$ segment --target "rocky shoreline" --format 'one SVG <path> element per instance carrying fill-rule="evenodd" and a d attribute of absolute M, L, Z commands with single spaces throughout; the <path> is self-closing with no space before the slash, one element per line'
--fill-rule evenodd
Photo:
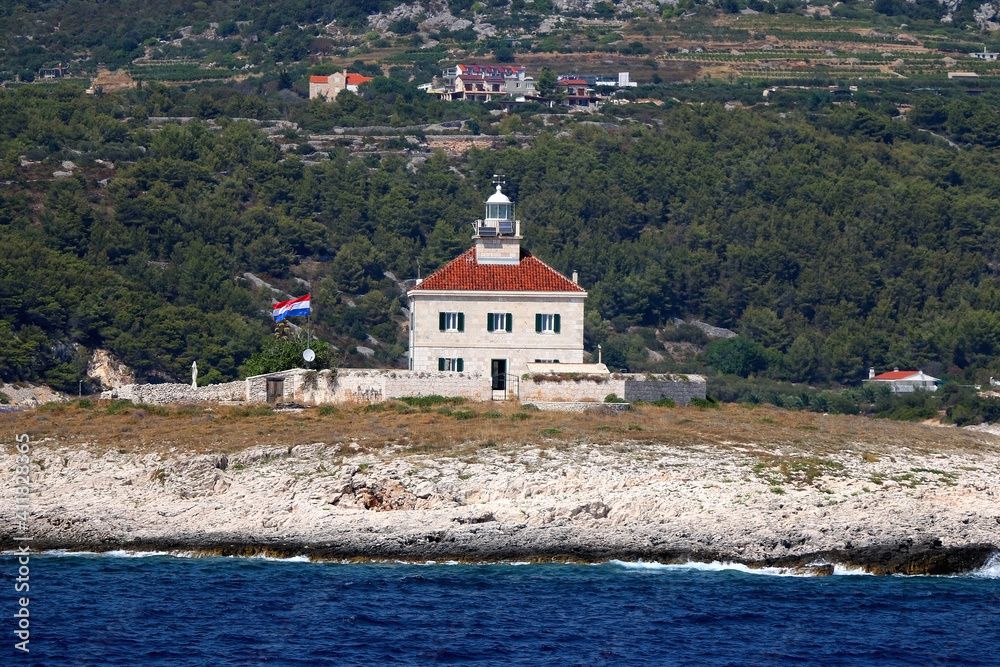
<path fill-rule="evenodd" d="M 316 443 L 291 447 L 255 447 L 231 454 L 125 453 L 89 445 L 68 447 L 53 438 L 33 443 L 29 532 L 35 549 L 170 551 L 233 555 L 308 556 L 313 559 L 367 559 L 495 561 L 556 560 L 719 561 L 831 574 L 835 564 L 876 574 L 952 574 L 980 569 L 1000 553 L 1000 507 L 996 493 L 1000 470 L 1000 440 L 985 432 L 976 450 L 928 452 L 902 451 L 876 456 L 849 449 L 823 457 L 746 445 L 694 445 L 683 447 L 624 441 L 606 445 L 566 444 L 556 447 L 518 445 L 481 447 L 464 456 L 422 456 L 388 446 L 376 453 L 362 451 L 356 442 Z M 0 548 L 14 549 L 13 489 L 4 489 Z M 15 461 L 9 447 L 4 461 L 11 470 Z"/>

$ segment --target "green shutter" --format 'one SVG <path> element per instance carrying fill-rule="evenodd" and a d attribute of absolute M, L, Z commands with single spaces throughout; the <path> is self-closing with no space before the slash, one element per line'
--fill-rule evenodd
<path fill-rule="evenodd" d="M 505 327 L 507 333 L 512 332 L 512 314 L 507 312 L 506 317 L 506 325 Z"/>
<path fill-rule="evenodd" d="M 458 372 L 463 372 L 464 370 L 464 361 L 462 358 L 458 358 L 456 367 Z"/>
<path fill-rule="evenodd" d="M 464 331 L 464 313 L 457 313 L 458 327 L 458 331 Z"/>
<path fill-rule="evenodd" d="M 446 324 L 446 312 L 439 312 L 439 330 L 444 332 Z"/>
<path fill-rule="evenodd" d="M 487 331 L 492 332 L 495 330 L 494 325 L 494 313 L 487 313 Z"/>
<path fill-rule="evenodd" d="M 440 371 L 444 371 L 445 367 L 445 359 L 443 358 L 438 358 L 438 370 Z"/>
<path fill-rule="evenodd" d="M 536 314 L 535 321 L 535 332 L 542 332 L 542 314 Z"/>
<path fill-rule="evenodd" d="M 560 333 L 561 325 L 561 317 L 559 314 L 555 314 L 553 319 L 555 320 L 553 324 L 555 333 Z"/>

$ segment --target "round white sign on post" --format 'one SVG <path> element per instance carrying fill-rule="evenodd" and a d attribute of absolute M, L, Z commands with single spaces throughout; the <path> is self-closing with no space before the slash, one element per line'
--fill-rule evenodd
<path fill-rule="evenodd" d="M 302 355 L 303 359 L 307 362 L 312 362 L 315 358 L 315 353 L 312 349 L 308 348 L 303 351 Z"/>

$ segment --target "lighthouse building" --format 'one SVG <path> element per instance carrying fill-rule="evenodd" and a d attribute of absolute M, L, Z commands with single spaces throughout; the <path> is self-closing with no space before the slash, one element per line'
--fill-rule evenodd
<path fill-rule="evenodd" d="M 493 390 L 506 390 L 510 375 L 517 377 L 529 370 L 528 363 L 583 363 L 584 302 L 587 291 L 522 248 L 521 222 L 515 218 L 513 204 L 497 184 L 495 193 L 487 199 L 485 219 L 476 221 L 472 247 L 408 291 L 410 315 L 409 364 L 412 371 L 444 371 L 488 374 L 492 378 Z"/>

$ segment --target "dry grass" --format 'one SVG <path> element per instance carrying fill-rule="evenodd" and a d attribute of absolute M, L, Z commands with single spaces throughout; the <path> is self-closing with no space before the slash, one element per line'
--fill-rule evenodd
<path fill-rule="evenodd" d="M 513 403 L 468 403 L 415 407 L 392 401 L 382 404 L 296 412 L 273 412 L 266 408 L 183 406 L 134 406 L 124 403 L 71 404 L 0 416 L 4 433 L 29 433 L 34 441 L 51 438 L 70 448 L 85 444 L 99 451 L 115 450 L 132 453 L 167 452 L 236 452 L 257 445 L 288 447 L 315 442 L 357 444 L 359 452 L 378 452 L 391 445 L 404 453 L 467 456 L 483 448 L 508 449 L 522 445 L 555 450 L 581 443 L 603 445 L 620 443 L 694 447 L 735 448 L 756 456 L 783 477 L 812 476 L 827 467 L 826 458 L 847 452 L 869 462 L 905 448 L 916 454 L 993 449 L 990 436 L 953 429 L 848 416 L 824 415 L 771 408 L 726 405 L 716 408 L 636 406 L 622 415 L 605 414 L 597 404 L 594 411 L 582 413 L 543 412 Z"/>

